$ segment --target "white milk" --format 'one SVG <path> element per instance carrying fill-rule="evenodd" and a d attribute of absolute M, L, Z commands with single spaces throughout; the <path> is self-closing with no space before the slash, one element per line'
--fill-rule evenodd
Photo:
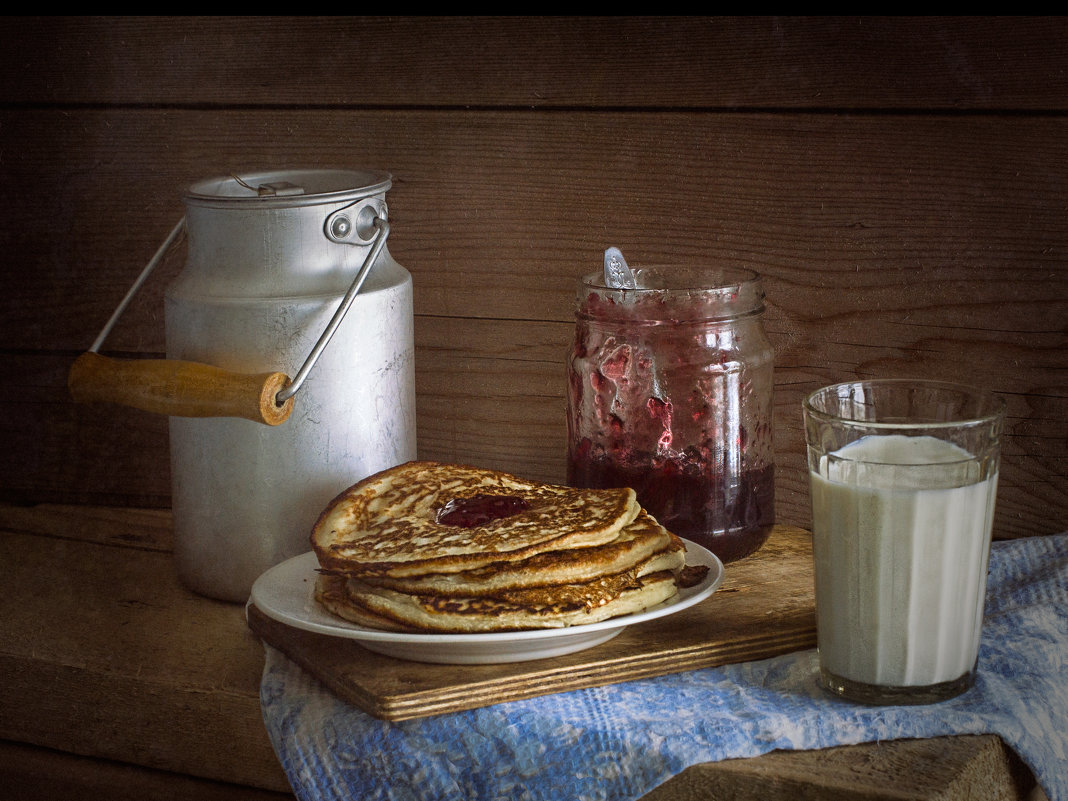
<path fill-rule="evenodd" d="M 979 482 L 980 464 L 959 447 L 933 437 L 869 436 L 822 458 L 819 473 L 811 473 L 819 649 L 822 668 L 844 679 L 882 686 L 924 686 L 958 679 L 974 668 L 981 626 L 997 473 Z M 902 462 L 924 466 L 901 468 Z"/>

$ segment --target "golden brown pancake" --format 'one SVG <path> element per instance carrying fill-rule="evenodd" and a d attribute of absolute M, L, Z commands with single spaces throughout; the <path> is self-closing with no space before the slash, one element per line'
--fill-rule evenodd
<path fill-rule="evenodd" d="M 486 632 L 567 627 L 640 612 L 675 596 L 685 567 L 685 544 L 638 506 L 632 489 L 582 490 L 524 480 L 505 473 L 452 464 L 409 462 L 365 479 L 337 497 L 318 518 L 311 539 L 322 569 L 314 590 L 317 601 L 334 615 L 366 627 L 403 632 Z"/>
<path fill-rule="evenodd" d="M 677 554 L 677 560 L 661 560 L 661 564 L 676 567 L 675 561 L 684 561 L 682 544 L 643 509 L 634 521 L 623 528 L 615 539 L 603 545 L 544 552 L 523 560 L 492 563 L 481 568 L 453 573 L 429 573 L 424 575 L 399 577 L 360 575 L 361 580 L 370 585 L 412 594 L 462 596 L 497 594 L 510 589 L 548 586 L 589 581 L 602 576 L 616 574 L 635 567 L 658 553 Z"/>
<path fill-rule="evenodd" d="M 337 497 L 318 518 L 310 539 L 322 567 L 333 570 L 395 577 L 471 570 L 501 561 L 516 561 L 549 551 L 606 544 L 617 538 L 620 530 L 637 516 L 639 508 L 633 489 L 584 490 L 529 481 L 508 474 L 471 467 L 427 462 L 410 462 L 368 477 Z M 470 527 L 438 523 L 439 512 L 452 502 L 477 496 L 521 500 L 527 507 L 519 512 Z"/>
<path fill-rule="evenodd" d="M 322 574 L 317 577 L 315 587 L 315 597 L 319 604 L 336 616 L 363 627 L 388 631 L 418 633 L 419 629 L 401 624 L 363 608 L 348 599 L 346 591 L 347 577 L 331 574 Z"/>
<path fill-rule="evenodd" d="M 597 622 L 614 617 L 643 611 L 673 597 L 678 592 L 673 571 L 665 570 L 637 578 L 632 572 L 601 578 L 588 583 L 516 590 L 501 597 L 452 598 L 414 595 L 369 586 L 359 581 L 338 576 L 319 576 L 317 598 L 329 609 L 340 616 L 362 625 L 394 630 L 451 633 L 469 633 L 566 627 Z"/>

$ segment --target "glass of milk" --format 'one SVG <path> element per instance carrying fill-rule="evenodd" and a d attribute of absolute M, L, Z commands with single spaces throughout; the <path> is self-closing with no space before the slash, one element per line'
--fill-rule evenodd
<path fill-rule="evenodd" d="M 872 380 L 838 384 L 820 389 L 804 400 L 804 415 L 813 521 L 817 631 L 821 684 L 829 693 L 867 704 L 910 704 L 938 702 L 966 691 L 974 682 L 999 465 L 999 442 L 1005 404 L 992 394 L 963 385 L 921 380 Z"/>

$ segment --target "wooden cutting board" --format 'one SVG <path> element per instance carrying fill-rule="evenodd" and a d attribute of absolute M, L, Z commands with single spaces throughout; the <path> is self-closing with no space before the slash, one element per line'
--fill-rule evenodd
<path fill-rule="evenodd" d="M 354 641 L 300 630 L 269 618 L 250 604 L 247 622 L 254 633 L 304 668 L 342 699 L 379 718 L 396 721 L 481 707 L 506 701 L 763 658 L 815 646 L 815 629 L 811 535 L 800 528 L 777 526 L 763 549 L 749 558 L 727 565 L 722 585 L 710 598 L 682 612 L 625 628 L 618 636 L 590 649 L 553 658 L 492 665 L 440 665 L 412 662 L 370 652 Z"/>

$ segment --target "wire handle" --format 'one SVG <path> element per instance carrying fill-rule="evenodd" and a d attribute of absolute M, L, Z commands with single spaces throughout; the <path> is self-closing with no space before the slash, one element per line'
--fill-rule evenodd
<path fill-rule="evenodd" d="M 344 318 L 386 243 L 390 229 L 386 218 L 376 215 L 358 232 L 350 226 L 346 217 L 335 213 L 327 222 L 325 234 L 334 241 L 341 242 L 354 237 L 362 238 L 363 229 L 374 230 L 371 247 L 352 284 L 293 380 L 281 372 L 250 374 L 233 373 L 207 364 L 177 360 L 120 360 L 102 356 L 97 352 L 128 305 L 184 228 L 185 217 L 179 221 L 130 288 L 87 352 L 77 358 L 68 375 L 68 389 L 76 402 L 113 402 L 156 413 L 190 417 L 240 417 L 274 426 L 284 422 L 292 412 L 293 400 Z"/>

